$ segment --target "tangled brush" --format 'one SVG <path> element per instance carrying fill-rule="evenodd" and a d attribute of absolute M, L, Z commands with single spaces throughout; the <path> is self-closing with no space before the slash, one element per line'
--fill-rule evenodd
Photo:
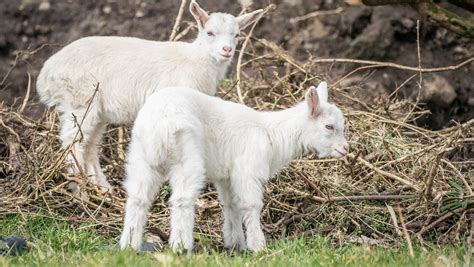
<path fill-rule="evenodd" d="M 319 234 L 327 235 L 336 244 L 350 242 L 389 245 L 416 240 L 420 243 L 457 243 L 473 235 L 470 225 L 474 219 L 474 197 L 473 190 L 474 120 L 438 131 L 433 131 L 415 126 L 415 120 L 426 113 L 417 101 L 401 100 L 394 94 L 381 96 L 368 102 L 365 93 L 367 89 L 363 81 L 352 86 L 343 82 L 354 73 L 369 68 L 391 67 L 418 72 L 421 78 L 423 72 L 452 71 L 472 62 L 472 58 L 458 65 L 444 68 L 426 69 L 398 65 L 393 63 L 335 59 L 316 59 L 311 57 L 303 63 L 291 57 L 271 41 L 252 37 L 252 27 L 238 55 L 235 78 L 226 80 L 220 86 L 218 95 L 224 99 L 245 104 L 259 110 L 280 110 L 291 106 L 300 101 L 307 86 L 329 79 L 331 100 L 344 110 L 347 122 L 346 136 L 351 145 L 351 152 L 346 161 L 308 157 L 298 159 L 277 175 L 265 188 L 265 204 L 261 218 L 268 238 L 294 238 Z M 14 214 L 46 216 L 76 224 L 90 222 L 100 233 L 118 237 L 122 224 L 125 196 L 121 186 L 124 176 L 123 168 L 129 136 L 129 128 L 110 125 L 101 149 L 101 163 L 109 180 L 117 188 L 112 194 L 104 194 L 87 182 L 87 178 L 65 173 L 64 159 L 70 149 L 62 149 L 57 138 L 59 130 L 55 110 L 48 110 L 40 120 L 34 120 L 23 114 L 24 108 L 0 106 L 0 218 Z M 208 242 L 219 245 L 222 216 L 215 189 L 210 184 L 198 200 L 195 231 Z M 169 209 L 166 203 L 170 194 L 168 186 L 164 186 L 149 214 L 148 237 L 167 240 Z M 322 64 L 346 64 L 351 68 L 356 64 L 363 64 L 336 81 L 330 81 Z"/>

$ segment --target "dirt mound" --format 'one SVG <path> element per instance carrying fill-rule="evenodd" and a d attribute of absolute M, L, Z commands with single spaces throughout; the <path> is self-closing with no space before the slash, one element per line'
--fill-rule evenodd
<path fill-rule="evenodd" d="M 73 1 L 24 0 L 20 1 L 4 1 L 0 3 L 0 73 L 9 77 L 2 82 L 0 93 L 2 100 L 11 106 L 17 97 L 24 97 L 30 76 L 34 92 L 34 82 L 43 62 L 63 45 L 83 36 L 96 35 L 114 35 L 133 36 L 156 40 L 167 40 L 178 9 L 178 2 L 149 0 L 131 1 L 86 0 L 81 2 Z M 288 51 L 293 56 L 303 62 L 308 60 L 310 53 L 313 57 L 350 58 L 390 61 L 409 66 L 418 66 L 416 38 L 416 20 L 421 19 L 415 11 L 408 7 L 399 6 L 365 7 L 349 7 L 336 1 L 283 0 L 276 2 L 276 10 L 262 21 L 256 29 L 255 36 L 263 37 L 276 43 Z M 441 106 L 436 96 L 423 99 L 432 113 L 417 120 L 419 125 L 437 129 L 451 125 L 450 120 L 466 121 L 474 117 L 474 77 L 468 73 L 474 73 L 474 63 L 455 71 L 444 72 L 437 74 L 423 74 L 428 79 L 433 75 L 440 75 L 445 81 L 445 85 L 454 89 L 455 98 Z M 451 33 L 427 22 L 423 22 L 420 33 L 421 67 L 438 67 L 456 64 L 474 55 L 474 42 Z M 377 84 L 387 95 L 396 90 L 400 98 L 415 99 L 418 95 L 418 79 L 411 79 L 398 91 L 398 87 L 414 73 L 391 68 L 355 72 L 352 78 Z M 357 66 L 349 64 L 325 64 L 321 75 L 334 82 Z M 227 11 L 236 15 L 241 9 L 237 1 L 226 1 L 209 0 L 201 2 L 202 6 L 211 11 Z M 33 54 L 23 53 L 15 63 L 15 56 L 18 51 L 35 49 L 45 44 L 51 45 Z M 439 84 L 423 83 L 428 91 L 437 91 Z M 302 17 L 315 10 L 324 10 L 321 14 Z M 256 1 L 255 7 L 264 7 L 268 1 Z M 194 20 L 185 12 L 185 24 Z M 373 98 L 371 92 L 367 92 L 368 99 Z M 190 33 L 185 38 L 192 38 L 194 34 Z M 16 67 L 8 73 L 13 63 Z M 41 113 L 34 109 L 31 114 Z"/>

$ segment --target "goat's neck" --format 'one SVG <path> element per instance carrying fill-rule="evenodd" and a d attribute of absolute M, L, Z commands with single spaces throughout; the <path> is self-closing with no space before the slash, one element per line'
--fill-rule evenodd
<path fill-rule="evenodd" d="M 272 171 L 275 172 L 287 165 L 292 160 L 304 153 L 300 138 L 305 121 L 305 110 L 303 105 L 300 104 L 292 108 L 280 111 L 272 112 L 264 112 L 262 115 L 273 150 L 272 161 L 273 162 Z"/>

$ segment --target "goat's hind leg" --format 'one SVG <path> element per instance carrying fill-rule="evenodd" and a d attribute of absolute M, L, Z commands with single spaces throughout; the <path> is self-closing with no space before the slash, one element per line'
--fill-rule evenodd
<path fill-rule="evenodd" d="M 134 156 L 132 150 L 127 165 L 127 178 L 124 184 L 128 196 L 126 203 L 125 210 L 124 229 L 123 229 L 119 245 L 122 250 L 130 246 L 137 251 L 141 250 L 143 232 L 146 222 L 146 215 L 153 201 L 161 186 L 165 180 L 165 176 L 161 173 L 157 171 L 143 160 Z"/>
<path fill-rule="evenodd" d="M 60 115 L 60 125 L 61 123 L 60 132 L 60 137 L 62 144 L 63 149 L 67 149 L 71 145 L 71 150 L 66 156 L 65 160 L 67 164 L 67 172 L 71 174 L 85 172 L 84 160 L 80 151 L 80 146 L 76 143 L 80 142 L 77 140 L 79 135 L 78 130 L 74 117 L 72 113 L 65 113 Z"/>
<path fill-rule="evenodd" d="M 86 157 L 86 162 L 88 169 L 92 171 L 90 175 L 90 178 L 93 183 L 98 185 L 103 190 L 107 190 L 110 192 L 112 188 L 101 168 L 99 158 L 99 145 L 102 138 L 103 133 L 105 130 L 106 124 L 100 123 L 95 126 L 88 143 L 87 144 L 85 149 Z"/>
<path fill-rule="evenodd" d="M 171 167 L 169 179 L 172 191 L 170 199 L 171 209 L 171 230 L 169 243 L 173 251 L 179 253 L 186 251 L 190 253 L 193 247 L 194 210 L 195 201 L 204 185 L 205 179 L 204 162 L 200 152 L 199 146 L 194 142 L 196 141 L 190 133 L 181 133 L 180 137 L 177 138 L 180 149 L 181 159 L 179 163 Z"/>
<path fill-rule="evenodd" d="M 242 224 L 242 215 L 240 211 L 232 200 L 233 197 L 231 192 L 230 185 L 230 181 L 219 181 L 214 183 L 215 184 L 219 197 L 219 199 L 223 207 L 224 218 L 223 229 L 223 237 L 224 247 L 228 249 L 235 249 L 238 251 L 242 250 L 246 248 L 245 239 Z"/>

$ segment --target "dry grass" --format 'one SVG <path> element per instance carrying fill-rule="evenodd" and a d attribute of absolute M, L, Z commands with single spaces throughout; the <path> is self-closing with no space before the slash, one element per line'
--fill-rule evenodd
<path fill-rule="evenodd" d="M 276 176 L 266 187 L 262 220 L 266 233 L 272 238 L 306 236 L 319 232 L 329 235 L 336 244 L 348 241 L 358 243 L 383 244 L 397 244 L 405 239 L 415 239 L 421 243 L 425 242 L 452 243 L 464 241 L 470 233 L 469 216 L 473 213 L 472 172 L 474 149 L 474 120 L 439 131 L 432 131 L 414 126 L 413 121 L 426 112 L 408 100 L 400 100 L 394 96 L 381 96 L 369 103 L 364 99 L 366 89 L 362 83 L 358 86 L 342 87 L 341 79 L 330 84 L 330 99 L 342 107 L 347 119 L 347 136 L 353 150 L 347 162 L 301 157 Z M 122 132 L 121 127 L 109 127 L 101 151 L 101 160 L 108 176 L 117 189 L 114 194 L 103 195 L 82 177 L 70 176 L 63 172 L 63 161 L 68 150 L 61 150 L 57 137 L 58 131 L 57 116 L 54 111 L 47 112 L 41 120 L 33 121 L 14 108 L 4 106 L 0 111 L 0 169 L 0 216 L 40 214 L 73 222 L 92 222 L 100 232 L 117 236 L 121 227 L 125 195 L 120 186 L 123 179 L 123 147 L 129 142 L 129 129 Z M 304 63 L 298 62 L 269 41 L 248 36 L 246 50 L 242 52 L 242 61 L 236 71 L 242 80 L 226 80 L 220 85 L 219 96 L 232 101 L 244 103 L 259 110 L 279 110 L 293 105 L 301 99 L 305 88 L 322 80 L 320 73 L 327 73 L 327 69 L 318 65 L 318 60 L 310 59 Z M 210 185 L 198 201 L 196 231 L 213 242 L 220 242 L 220 210 L 215 192 Z M 167 238 L 169 209 L 166 203 L 170 191 L 164 186 L 149 216 L 149 234 Z M 367 67 L 397 67 L 389 64 L 375 66 L 369 62 L 358 62 Z M 71 191 L 71 185 L 79 186 L 79 193 Z M 421 75 L 424 70 L 414 67 Z M 355 66 L 346 62 L 349 68 Z M 363 69 L 357 68 L 352 74 Z"/>

